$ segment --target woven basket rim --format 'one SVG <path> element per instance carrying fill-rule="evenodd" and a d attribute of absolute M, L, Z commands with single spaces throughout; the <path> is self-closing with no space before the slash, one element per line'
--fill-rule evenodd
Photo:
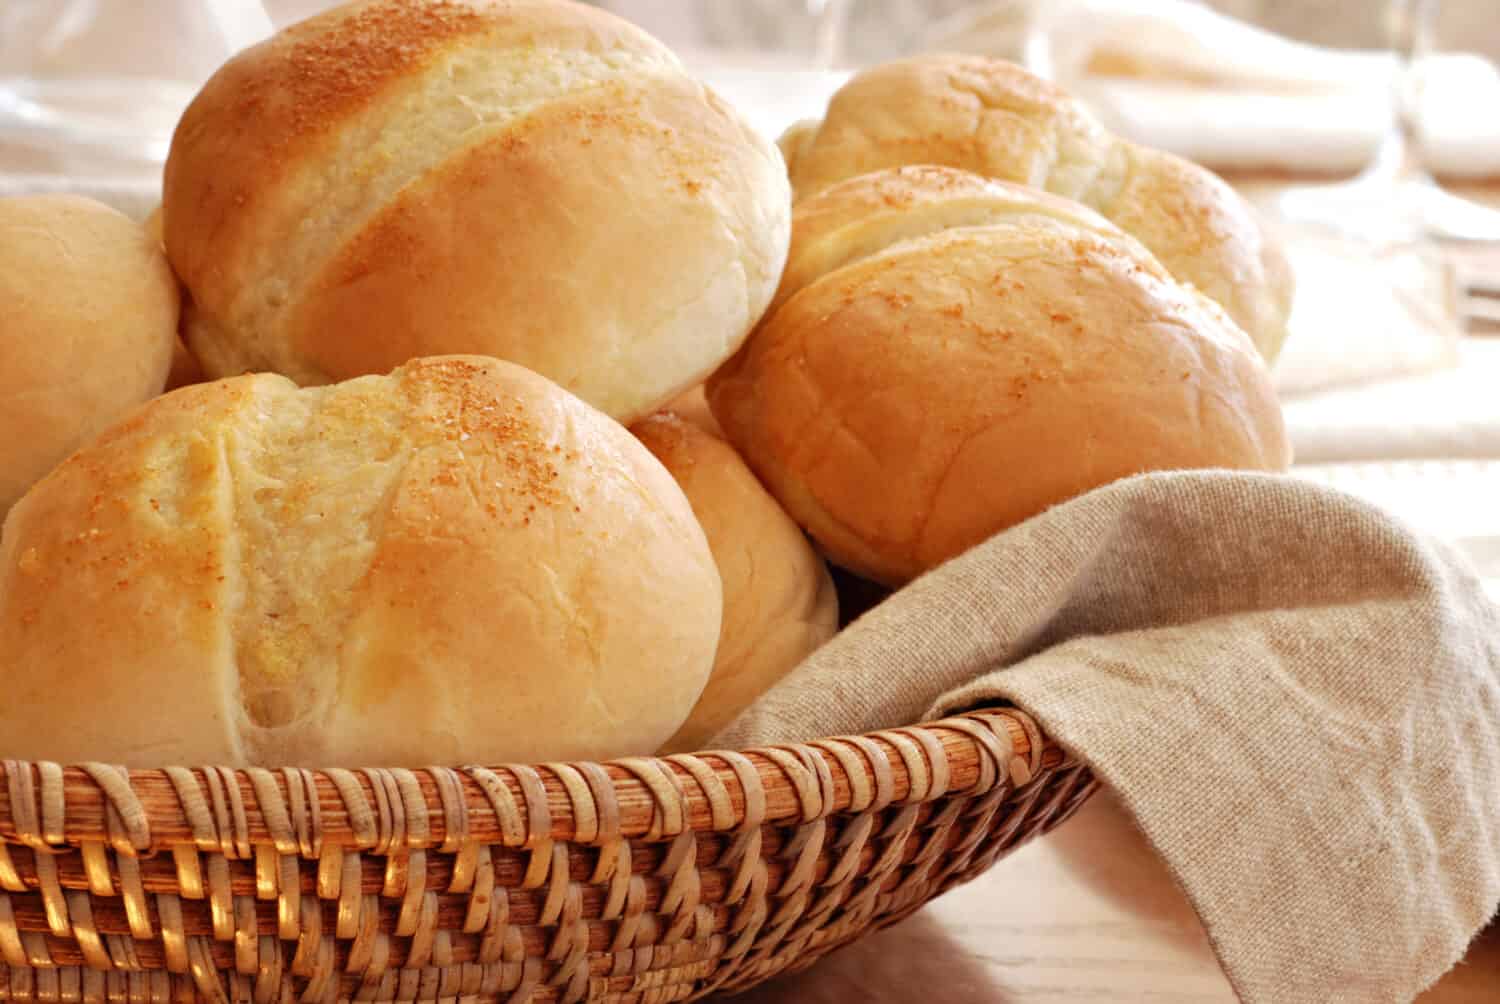
<path fill-rule="evenodd" d="M 272 845 L 281 853 L 317 858 L 327 844 L 381 853 L 400 848 L 451 851 L 471 841 L 531 850 L 551 840 L 593 844 L 621 838 L 666 839 L 688 830 L 726 832 L 770 824 L 808 822 L 838 812 L 862 812 L 990 790 L 1005 782 L 1021 788 L 1042 770 L 1071 760 L 1023 710 L 1001 706 L 899 728 L 786 745 L 611 760 L 427 768 L 140 768 L 11 760 L 0 761 L 0 844 L 21 844 L 43 852 L 102 842 L 135 857 L 186 844 L 234 858 L 252 857 L 257 846 Z"/>
<path fill-rule="evenodd" d="M 867 931 L 896 922 L 942 891 L 982 873 L 1002 854 L 1068 818 L 1097 785 L 1087 767 L 1047 740 L 1024 711 L 1002 706 L 902 728 L 753 749 L 587 762 L 448 768 L 346 770 L 183 768 L 132 770 L 101 764 L 0 761 L 0 1001 L 160 1004 L 366 1000 L 394 1004 L 440 1001 L 642 1004 L 741 990 L 808 963 Z"/>

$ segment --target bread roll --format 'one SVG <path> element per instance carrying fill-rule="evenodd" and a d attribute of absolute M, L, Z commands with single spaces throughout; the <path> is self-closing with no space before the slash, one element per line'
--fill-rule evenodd
<path fill-rule="evenodd" d="M 674 399 L 664 410 L 671 412 L 715 437 L 723 440 L 725 437 L 707 402 L 705 385 L 700 385 Z"/>
<path fill-rule="evenodd" d="M 91 436 L 129 410 L 162 391 L 171 361 L 179 308 L 178 289 L 160 249 L 139 225 L 107 206 L 78 196 L 49 195 L 0 198 L 0 409 L 0 521 L 14 502 L 36 481 Z"/>
<path fill-rule="evenodd" d="M 790 264 L 773 310 L 745 347 L 708 382 L 709 403 L 728 436 L 783 505 L 836 562 L 872 580 L 895 586 L 1054 504 L 1129 474 L 1162 469 L 1212 467 L 1278 471 L 1290 461 L 1282 419 L 1264 364 L 1243 332 L 1212 301 L 1172 279 L 1140 244 L 1085 208 L 1044 193 L 941 167 L 876 172 L 842 183 L 798 204 Z"/>
<path fill-rule="evenodd" d="M 177 337 L 174 344 L 172 360 L 165 387 L 168 391 L 199 382 L 203 382 L 206 378 L 198 361 L 188 349 L 181 337 Z M 159 204 L 144 220 L 143 226 L 147 234 L 160 245 L 164 245 L 161 208 Z"/>
<path fill-rule="evenodd" d="M 198 362 L 179 337 L 174 343 L 171 365 L 166 384 L 166 390 L 172 390 L 202 382 L 206 379 Z"/>
<path fill-rule="evenodd" d="M 775 290 L 788 240 L 790 190 L 778 152 L 718 97 L 688 77 L 673 54 L 639 29 L 599 9 L 558 0 L 369 0 L 313 17 L 236 56 L 212 78 L 187 110 L 175 134 L 165 172 L 164 224 L 169 257 L 192 297 L 186 338 L 211 377 L 269 369 L 309 386 L 386 371 L 410 358 L 455 352 L 490 354 L 539 371 L 622 422 L 641 418 L 703 378 L 741 343 Z"/>
<path fill-rule="evenodd" d="M 164 246 L 164 237 L 161 205 L 157 204 L 144 220 L 142 225 L 149 238 L 158 244 Z"/>
<path fill-rule="evenodd" d="M 838 601 L 828 569 L 797 526 L 768 493 L 728 443 L 674 412 L 665 411 L 640 422 L 631 430 L 678 481 L 703 528 L 723 583 L 724 605 L 720 643 L 710 680 L 684 726 L 665 744 L 668 752 L 699 750 L 754 701 L 834 634 L 838 625 Z"/>
<path fill-rule="evenodd" d="M 821 124 L 798 123 L 781 141 L 797 198 L 804 198 L 842 180 L 879 169 L 918 164 L 944 165 L 1040 188 L 1090 206 L 1145 245 L 1172 274 L 1217 301 L 1246 332 L 1268 360 L 1275 359 L 1286 336 L 1294 283 L 1286 257 L 1243 199 L 1210 171 L 1162 151 L 1141 147 L 1109 134 L 1087 109 L 1058 88 L 1010 63 L 978 57 L 934 54 L 888 63 L 856 75 L 835 95 Z"/>
<path fill-rule="evenodd" d="M 603 757 L 653 751 L 681 725 L 702 690 L 713 662 L 721 614 L 721 589 L 712 556 L 686 499 L 662 466 L 620 426 L 544 379 L 512 364 L 477 356 L 415 360 L 392 374 L 306 390 L 275 374 L 248 376 L 189 387 L 156 400 L 76 454 L 35 487 L 14 509 L 0 553 L 0 729 L 8 756 L 69 761 L 100 759 L 128 764 L 407 765 Z"/>

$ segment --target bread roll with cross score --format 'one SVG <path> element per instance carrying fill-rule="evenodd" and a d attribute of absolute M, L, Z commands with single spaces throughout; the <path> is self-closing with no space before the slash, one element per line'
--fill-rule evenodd
<path fill-rule="evenodd" d="M 549 381 L 518 366 L 478 356 L 415 360 L 393 373 L 304 390 L 276 375 L 251 375 L 187 387 L 152 402 L 68 459 L 16 504 L 0 546 L 0 731 L 7 756 L 73 762 L 99 760 L 143 767 L 167 764 L 396 766 L 607 757 L 653 751 L 682 725 L 709 678 L 721 624 L 721 585 L 704 533 L 670 474 L 625 429 Z"/>
<path fill-rule="evenodd" d="M 195 98 L 176 129 L 165 171 L 163 225 L 168 254 L 191 297 L 185 326 L 188 345 L 210 377 L 271 370 L 309 386 L 387 371 L 413 357 L 468 351 L 504 358 L 543 374 L 623 423 L 643 417 L 701 380 L 740 344 L 774 293 L 789 239 L 789 186 L 778 151 L 717 96 L 688 76 L 675 56 L 649 35 L 603 10 L 562 0 L 363 0 L 295 24 L 229 60 Z"/>

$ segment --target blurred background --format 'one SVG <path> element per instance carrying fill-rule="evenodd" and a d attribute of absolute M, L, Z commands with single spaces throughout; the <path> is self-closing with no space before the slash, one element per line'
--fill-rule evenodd
<path fill-rule="evenodd" d="M 1301 173 L 1351 174 L 1368 161 L 1388 124 L 1389 67 L 1376 60 L 1320 60 L 1328 52 L 1380 53 L 1390 48 L 1392 0 L 668 0 L 592 0 L 640 24 L 682 53 L 689 65 L 726 91 L 768 133 L 819 110 L 846 70 L 925 50 L 962 50 L 1037 63 L 1036 52 L 1053 56 L 1052 76 L 1093 104 L 1113 129 L 1228 171 L 1283 169 Z M 0 4 L 0 145 L 9 174 L 93 176 L 149 184 L 158 169 L 177 116 L 198 85 L 229 55 L 277 28 L 329 7 L 328 0 L 3 0 Z M 1500 118 L 1479 102 L 1500 96 L 1494 65 L 1500 58 L 1500 21 L 1494 0 L 1449 0 L 1432 6 L 1431 34 L 1423 43 L 1434 51 L 1467 54 L 1448 61 L 1420 118 L 1435 131 L 1435 172 L 1448 177 L 1500 177 Z M 1043 26 L 1051 28 L 1046 45 L 1027 53 L 1026 46 Z M 1172 63 L 1173 49 L 1192 58 Z"/>
<path fill-rule="evenodd" d="M 683 44 L 743 42 L 748 30 L 767 43 L 778 40 L 793 49 L 806 43 L 793 34 L 796 17 L 787 13 L 798 4 L 771 0 L 733 0 L 726 2 L 687 0 L 598 0 L 599 5 L 613 9 L 648 27 L 668 41 Z M 1380 6 L 1379 0 L 1210 0 L 1206 5 L 1235 17 L 1260 24 L 1267 29 L 1318 44 L 1379 49 L 1385 42 L 1380 26 L 1369 13 Z M 856 0 L 851 11 L 848 56 L 856 62 L 878 61 L 900 55 L 934 22 L 976 7 L 1022 7 L 1021 3 L 974 4 L 973 0 Z M 1447 0 L 1440 15 L 1437 42 L 1441 48 L 1466 48 L 1500 60 L 1500 16 L 1494 0 Z M 277 21 L 294 20 L 325 5 L 316 0 L 270 0 L 268 5 Z"/>
<path fill-rule="evenodd" d="M 726 3 L 664 2 L 657 0 L 597 0 L 601 5 L 653 26 L 662 35 L 681 44 L 716 43 L 725 44 L 743 40 L 749 32 L 763 41 L 779 40 L 792 49 L 803 43 L 789 31 L 787 9 L 796 3 L 753 0 Z M 1208 0 L 1204 5 L 1272 31 L 1316 44 L 1360 48 L 1382 48 L 1386 41 L 1377 15 L 1381 0 Z M 854 63 L 870 63 L 906 54 L 935 22 L 978 9 L 1019 11 L 1037 6 L 1024 0 L 976 3 L 971 0 L 856 0 L 851 4 L 846 55 Z M 1446 0 L 1439 15 L 1436 43 L 1441 49 L 1465 48 L 1500 60 L 1500 14 L 1493 0 Z M 316 5 L 303 0 L 285 0 L 280 6 L 303 9 Z"/>
<path fill-rule="evenodd" d="M 1368 162 L 1389 124 L 1390 67 L 1377 60 L 1327 60 L 1327 53 L 1379 54 L 1390 49 L 1392 0 L 591 0 L 644 26 L 681 53 L 690 66 L 729 94 L 764 131 L 776 133 L 797 118 L 815 115 L 847 70 L 930 49 L 960 50 L 1020 60 L 1045 70 L 1093 105 L 1111 128 L 1229 172 L 1281 169 L 1304 174 L 1352 174 Z M 3 0 L 0 4 L 0 141 L 9 171 L 105 178 L 150 184 L 181 108 L 226 56 L 278 28 L 331 6 L 330 0 Z M 1435 173 L 1451 178 L 1500 178 L 1500 119 L 1480 103 L 1486 97 L 1500 103 L 1500 21 L 1494 0 L 1408 1 L 1432 16 L 1424 47 L 1466 57 L 1447 61 L 1419 118 L 1430 129 Z M 1043 27 L 1051 29 L 1045 45 L 1026 51 Z M 1038 52 L 1055 60 L 1052 67 L 1038 67 Z M 1174 49 L 1191 57 L 1186 63 L 1168 58 Z"/>

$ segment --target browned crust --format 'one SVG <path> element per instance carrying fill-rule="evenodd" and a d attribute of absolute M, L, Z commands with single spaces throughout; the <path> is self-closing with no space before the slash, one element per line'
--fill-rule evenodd
<path fill-rule="evenodd" d="M 386 371 L 408 359 L 441 352 L 480 352 L 512 360 L 548 376 L 626 422 L 638 418 L 706 376 L 739 342 L 716 348 L 707 330 L 700 357 L 685 364 L 672 358 L 697 349 L 676 343 L 653 348 L 643 342 L 672 311 L 694 300 L 734 258 L 765 273 L 747 279 L 748 304 L 735 309 L 759 312 L 781 264 L 772 226 L 752 216 L 765 204 L 755 172 L 745 170 L 739 122 L 690 81 L 619 81 L 554 101 L 510 128 L 457 154 L 407 187 L 333 256 L 288 316 L 286 332 L 296 355 L 329 381 Z M 657 393 L 616 406 L 595 383 L 618 383 L 598 361 L 609 354 L 643 369 L 683 369 Z M 609 208 L 609 225 L 584 207 Z M 755 316 L 747 314 L 739 321 L 746 334 Z M 734 319 L 727 303 L 718 324 Z M 649 363 L 652 352 L 663 356 L 659 368 Z M 739 240 L 725 243 L 726 226 Z"/>
<path fill-rule="evenodd" d="M 1133 240 L 1101 231 L 1092 213 L 1074 224 L 1021 207 L 1013 219 L 935 232 L 815 276 L 770 315 L 739 354 L 709 380 L 708 394 L 715 416 L 763 481 L 836 562 L 880 583 L 899 584 L 1047 507 L 1124 476 L 1155 470 L 1213 467 L 1278 471 L 1290 460 L 1281 414 L 1264 365 L 1248 339 L 1215 304 L 1174 282 Z M 829 194 L 854 219 L 861 188 L 870 214 L 884 213 L 896 179 L 871 175 Z M 820 218 L 819 207 L 803 203 L 797 218 Z M 941 207 L 941 186 L 923 206 L 925 213 Z M 906 172 L 906 183 L 917 184 L 931 172 Z"/>
<path fill-rule="evenodd" d="M 1286 335 L 1294 282 L 1284 257 L 1245 201 L 1210 171 L 1161 151 L 1140 147 L 1109 134 L 1080 103 L 1059 88 L 1010 63 L 973 56 L 930 54 L 881 65 L 857 74 L 833 98 L 822 124 L 788 139 L 795 147 L 791 175 L 795 195 L 803 200 L 846 178 L 901 165 L 935 164 L 971 171 L 993 178 L 1041 187 L 1091 206 L 1140 241 L 1180 280 L 1191 283 L 1221 304 L 1269 360 L 1275 358 Z"/>

